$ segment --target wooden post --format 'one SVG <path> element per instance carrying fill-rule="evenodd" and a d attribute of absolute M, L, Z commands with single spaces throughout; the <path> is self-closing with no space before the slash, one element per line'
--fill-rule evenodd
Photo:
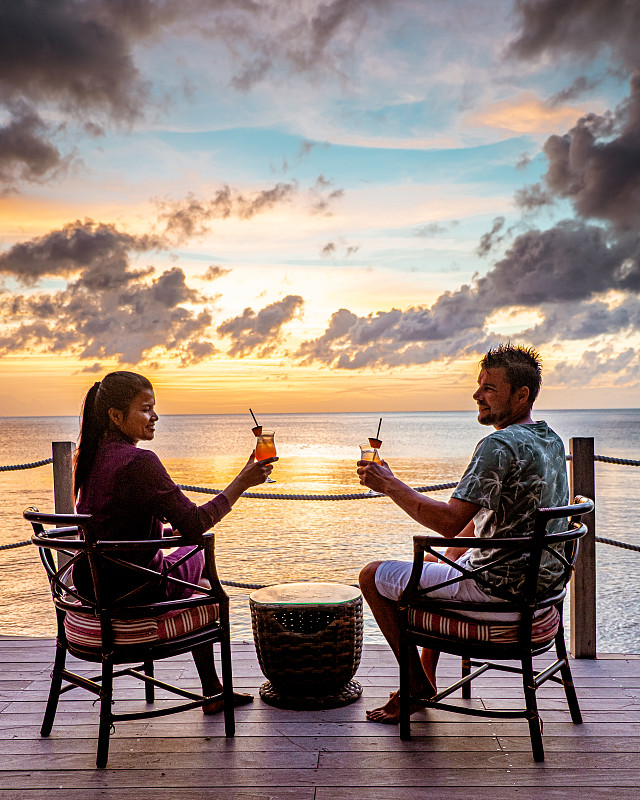
<path fill-rule="evenodd" d="M 54 507 L 55 513 L 74 513 L 73 478 L 73 458 L 76 445 L 72 442 L 52 442 L 54 494 Z"/>
<path fill-rule="evenodd" d="M 570 650 L 575 658 L 596 658 L 596 526 L 595 511 L 581 518 L 588 528 L 588 532 L 580 541 L 578 557 L 574 574 L 570 584 L 570 615 L 571 625 Z M 570 472 L 570 482 L 571 502 L 577 493 L 595 500 L 594 438 L 570 438 L 571 467 Z"/>
<path fill-rule="evenodd" d="M 73 458 L 76 445 L 72 442 L 52 442 L 53 470 L 54 506 L 55 513 L 74 513 L 75 507 L 73 488 Z M 63 566 L 71 559 L 59 551 L 58 556 L 58 568 Z"/>

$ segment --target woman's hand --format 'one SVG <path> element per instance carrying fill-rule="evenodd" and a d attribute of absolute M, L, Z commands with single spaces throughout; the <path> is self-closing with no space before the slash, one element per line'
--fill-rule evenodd
<path fill-rule="evenodd" d="M 385 461 L 380 464 L 370 461 L 357 461 L 357 473 L 360 478 L 360 483 L 376 492 L 382 493 L 386 493 L 386 488 L 388 484 L 388 480 L 394 478 L 393 473 Z"/>
<path fill-rule="evenodd" d="M 255 449 L 250 456 L 247 462 L 236 478 L 246 483 L 246 488 L 262 484 L 266 481 L 273 469 L 273 463 L 278 461 L 278 457 L 273 457 L 257 461 L 255 459 Z"/>
<path fill-rule="evenodd" d="M 273 463 L 279 459 L 274 457 L 257 461 L 255 459 L 255 451 L 253 451 L 245 465 L 235 478 L 223 492 L 231 506 L 235 503 L 238 498 L 249 488 L 264 483 L 271 472 L 273 468 Z"/>

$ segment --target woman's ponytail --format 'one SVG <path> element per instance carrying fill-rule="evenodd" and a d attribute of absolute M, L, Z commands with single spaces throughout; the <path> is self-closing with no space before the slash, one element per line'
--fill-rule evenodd
<path fill-rule="evenodd" d="M 106 424 L 99 424 L 96 411 L 96 398 L 101 386 L 101 382 L 96 382 L 88 392 L 84 400 L 81 416 L 81 425 L 78 445 L 75 456 L 74 495 L 77 499 L 79 491 L 88 475 L 96 455 L 101 438 L 106 428 Z"/>

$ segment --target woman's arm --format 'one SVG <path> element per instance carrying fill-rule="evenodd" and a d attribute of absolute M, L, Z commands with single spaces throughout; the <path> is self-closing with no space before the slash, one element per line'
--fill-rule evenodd
<path fill-rule="evenodd" d="M 252 486 L 262 484 L 272 469 L 272 462 L 278 459 L 267 459 L 256 463 L 253 453 L 241 471 L 223 492 L 211 500 L 199 506 L 189 499 L 179 488 L 171 478 L 157 456 L 151 451 L 140 450 L 130 473 L 132 483 L 133 495 L 143 502 L 149 514 L 167 522 L 188 541 L 196 543 L 202 534 L 216 524 L 226 515 L 242 493 Z"/>

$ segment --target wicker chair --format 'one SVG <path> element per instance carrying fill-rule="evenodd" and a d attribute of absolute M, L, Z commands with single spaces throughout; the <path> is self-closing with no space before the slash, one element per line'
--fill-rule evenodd
<path fill-rule="evenodd" d="M 38 547 L 49 581 L 57 617 L 56 653 L 48 701 L 40 734 L 48 737 L 52 728 L 60 695 L 78 686 L 100 697 L 100 716 L 96 765 L 105 768 L 108 758 L 110 728 L 118 721 L 150 718 L 194 708 L 222 698 L 226 736 L 233 736 L 235 729 L 231 661 L 228 600 L 216 573 L 213 533 L 205 534 L 196 550 L 205 550 L 205 574 L 211 585 L 210 589 L 180 581 L 167 572 L 160 574 L 134 563 L 135 554 L 159 548 L 167 549 L 189 544 L 178 536 L 142 541 L 102 541 L 90 515 L 40 513 L 36 508 L 28 508 L 23 515 L 34 527 L 32 542 Z M 201 649 L 194 656 L 200 676 L 214 655 L 203 646 L 212 647 L 214 642 L 220 643 L 223 691 L 216 695 L 204 696 L 155 679 L 153 661 Z M 127 713 L 115 713 L 113 709 L 113 679 L 124 674 L 144 681 L 146 703 L 153 703 L 155 686 L 188 700 L 176 705 Z M 119 596 L 112 586 L 105 586 L 100 577 L 107 562 L 133 572 L 140 587 Z M 144 603 L 145 589 L 167 582 L 191 588 L 198 593 L 186 599 Z M 71 566 L 84 555 L 88 558 L 93 584 L 93 596 L 84 596 L 71 584 Z M 90 678 L 71 672 L 65 665 L 67 652 L 82 660 L 101 664 L 101 674 Z M 114 671 L 114 665 L 140 664 Z M 45 530 L 44 525 L 59 526 Z"/>
<path fill-rule="evenodd" d="M 414 562 L 411 577 L 399 603 L 401 628 L 400 653 L 400 736 L 410 740 L 410 705 L 416 701 L 426 706 L 470 715 L 501 718 L 527 718 L 534 760 L 543 761 L 542 727 L 537 707 L 536 691 L 547 679 L 563 685 L 572 720 L 576 724 L 582 721 L 565 645 L 562 618 L 562 604 L 577 554 L 579 540 L 588 530 L 578 519 L 594 510 L 593 500 L 577 496 L 573 505 L 539 509 L 536 513 L 533 534 L 528 537 L 504 539 L 455 538 L 446 540 L 439 536 L 414 536 Z M 425 552 L 441 557 L 434 547 L 468 547 L 498 551 L 491 564 L 499 564 L 521 553 L 529 554 L 524 586 L 516 592 L 503 587 L 500 595 L 506 602 L 488 604 L 436 599 L 428 596 L 436 587 L 426 590 L 418 588 Z M 462 678 L 429 699 L 411 696 L 409 688 L 409 647 L 416 645 L 462 656 Z M 463 700 L 471 697 L 471 681 L 490 669 L 522 675 L 525 707 L 517 710 L 484 709 L 441 701 L 460 688 Z M 552 586 L 543 591 L 538 589 L 538 575 L 542 552 L 551 553 L 563 572 Z M 463 614 L 470 611 L 486 614 L 512 612 L 519 614 L 519 622 L 477 620 Z M 548 651 L 555 645 L 556 661 L 534 674 L 533 657 Z M 482 572 L 487 566 L 474 570 L 458 567 L 461 576 L 446 582 L 451 583 L 471 577 L 483 585 Z M 549 534 L 546 529 L 550 520 L 569 517 L 567 529 Z M 493 663 L 496 661 L 520 661 L 520 666 Z"/>

